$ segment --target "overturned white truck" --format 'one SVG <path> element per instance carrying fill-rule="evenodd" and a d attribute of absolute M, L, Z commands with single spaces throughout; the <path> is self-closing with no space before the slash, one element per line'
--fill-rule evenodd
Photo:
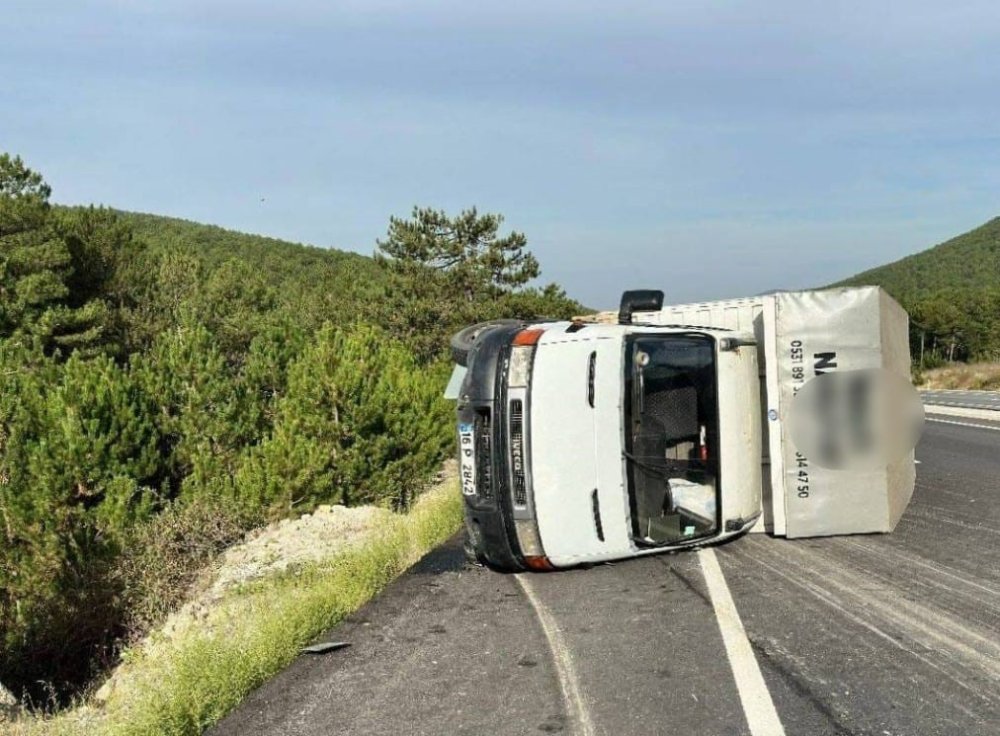
<path fill-rule="evenodd" d="M 912 442 L 888 443 L 896 451 L 862 462 L 831 463 L 825 446 L 793 419 L 805 396 L 842 396 L 859 411 L 839 412 L 850 437 L 867 444 L 875 434 L 894 433 L 892 417 L 899 415 L 898 435 L 912 435 L 913 417 L 907 314 L 883 290 L 869 287 L 783 293 L 708 303 L 664 306 L 662 291 L 626 291 L 614 324 L 580 320 L 531 323 L 507 319 L 466 328 L 452 339 L 456 368 L 447 396 L 457 399 L 459 452 L 467 531 L 473 552 L 484 562 L 503 570 L 562 568 L 703 545 L 753 530 L 793 537 L 892 531 L 909 502 L 915 478 Z M 866 377 L 841 390 L 819 377 L 831 374 Z M 879 419 L 870 421 L 864 416 L 874 390 L 880 392 Z M 891 377 L 907 391 L 886 391 L 870 376 Z M 810 404 L 824 408 L 814 425 L 825 426 L 833 404 Z"/>

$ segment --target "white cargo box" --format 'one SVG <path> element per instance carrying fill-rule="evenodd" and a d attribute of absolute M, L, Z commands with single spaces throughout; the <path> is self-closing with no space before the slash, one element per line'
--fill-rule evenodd
<path fill-rule="evenodd" d="M 870 470 L 833 470 L 811 463 L 795 446 L 789 434 L 787 418 L 791 400 L 804 382 L 824 372 L 880 368 L 910 380 L 910 361 L 907 313 L 885 292 L 876 286 L 772 294 L 749 298 L 663 307 L 662 311 L 634 313 L 633 323 L 705 326 L 753 333 L 756 337 L 761 376 L 763 439 L 764 515 L 753 531 L 767 531 L 787 538 L 892 531 L 906 507 L 913 492 L 915 477 L 913 452 L 881 468 Z"/>

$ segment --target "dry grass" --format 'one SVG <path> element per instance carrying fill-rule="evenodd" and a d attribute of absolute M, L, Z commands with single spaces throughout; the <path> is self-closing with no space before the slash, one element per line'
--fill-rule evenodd
<path fill-rule="evenodd" d="M 956 363 L 939 368 L 923 371 L 919 387 L 925 389 L 996 390 L 1000 390 L 1000 363 L 982 363 L 968 364 Z"/>

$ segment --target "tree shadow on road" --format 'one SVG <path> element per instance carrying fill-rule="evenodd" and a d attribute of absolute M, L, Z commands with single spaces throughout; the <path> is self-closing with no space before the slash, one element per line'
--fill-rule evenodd
<path fill-rule="evenodd" d="M 457 572 L 471 567 L 463 549 L 464 531 L 460 531 L 451 538 L 444 544 L 428 553 L 411 568 L 410 574 L 432 576 L 450 572 Z"/>

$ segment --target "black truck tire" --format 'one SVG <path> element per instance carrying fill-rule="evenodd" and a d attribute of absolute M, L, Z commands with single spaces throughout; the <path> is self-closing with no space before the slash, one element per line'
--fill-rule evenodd
<path fill-rule="evenodd" d="M 459 365 L 466 367 L 469 353 L 474 345 L 476 340 L 485 330 L 495 327 L 527 324 L 524 320 L 510 319 L 496 319 L 472 325 L 461 330 L 453 335 L 450 341 L 452 360 Z"/>

